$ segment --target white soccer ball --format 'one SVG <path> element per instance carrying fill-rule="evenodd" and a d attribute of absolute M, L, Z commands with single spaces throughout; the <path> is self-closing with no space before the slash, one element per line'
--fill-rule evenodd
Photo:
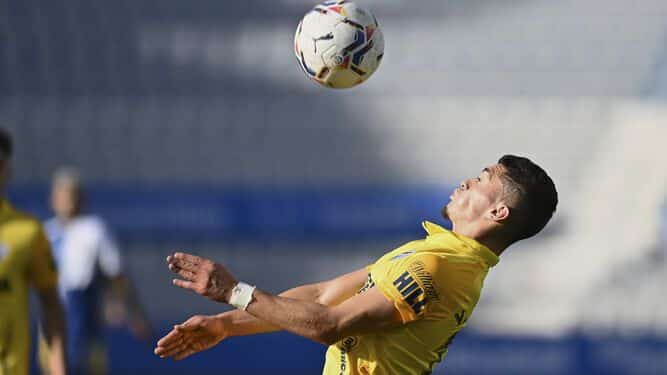
<path fill-rule="evenodd" d="M 299 64 L 308 77 L 325 86 L 338 89 L 353 87 L 367 80 L 377 69 L 382 59 L 384 51 L 384 43 L 383 36 L 376 19 L 370 12 L 349 1 L 327 1 L 315 7 L 303 17 L 296 30 L 294 44 L 294 51 Z"/>

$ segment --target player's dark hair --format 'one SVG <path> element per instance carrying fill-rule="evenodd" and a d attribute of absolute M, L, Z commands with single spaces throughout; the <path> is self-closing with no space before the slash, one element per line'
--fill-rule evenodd
<path fill-rule="evenodd" d="M 505 194 L 512 197 L 513 202 L 510 206 L 510 230 L 514 242 L 534 236 L 544 228 L 555 212 L 558 201 L 557 192 L 553 181 L 542 168 L 527 158 L 511 155 L 504 155 L 497 162 L 504 167 L 506 171 L 502 175 Z"/>
<path fill-rule="evenodd" d="M 0 127 L 0 160 L 8 159 L 12 156 L 13 147 L 12 140 L 10 134 L 4 129 Z"/>

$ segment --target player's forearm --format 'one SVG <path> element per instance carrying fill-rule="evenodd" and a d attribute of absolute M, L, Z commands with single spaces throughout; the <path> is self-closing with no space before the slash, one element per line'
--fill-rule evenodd
<path fill-rule="evenodd" d="M 50 370 L 52 375 L 66 375 L 65 332 L 65 326 L 63 316 L 63 312 L 59 301 L 50 299 L 47 303 L 43 303 L 43 310 L 41 318 L 42 325 L 44 329 L 45 338 L 49 348 L 49 358 L 48 358 Z"/>
<path fill-rule="evenodd" d="M 245 336 L 273 332 L 281 330 L 280 328 L 253 316 L 241 310 L 235 310 L 216 315 L 216 318 L 223 320 L 226 332 L 223 333 L 228 337 L 239 336 Z"/>
<path fill-rule="evenodd" d="M 355 271 L 325 282 L 298 287 L 279 294 L 280 297 L 286 297 L 300 301 L 314 302 L 320 306 L 335 306 L 352 297 L 363 285 L 367 278 L 367 271 L 365 267 Z M 236 329 L 239 329 L 241 334 L 252 334 L 257 333 L 270 332 L 281 329 L 286 329 L 290 330 L 288 326 L 279 324 L 279 322 L 255 318 L 244 312 L 240 311 L 233 311 L 229 316 L 243 323 L 231 325 Z"/>
<path fill-rule="evenodd" d="M 67 373 L 66 368 L 66 361 L 64 335 L 53 335 L 49 341 L 49 359 L 50 375 L 64 375 Z"/>
<path fill-rule="evenodd" d="M 224 320 L 226 324 L 223 326 L 228 327 L 228 336 L 242 336 L 273 332 L 281 330 L 279 326 L 269 323 L 250 314 L 244 311 L 238 310 L 234 310 L 217 315 L 217 318 Z M 287 297 L 299 300 L 315 302 L 321 303 L 322 287 L 323 284 L 313 284 L 305 285 L 293 288 L 281 293 L 280 296 Z"/>
<path fill-rule="evenodd" d="M 135 289 L 127 277 L 123 275 L 120 275 L 109 279 L 112 294 L 114 299 L 121 301 L 125 309 L 131 315 L 131 319 L 137 316 L 144 317 L 145 315 Z"/>
<path fill-rule="evenodd" d="M 248 313 L 272 325 L 310 339 L 327 345 L 338 340 L 337 330 L 338 325 L 330 307 L 311 301 L 304 301 L 282 296 L 275 296 L 256 289 L 253 295 L 254 299 L 247 309 Z"/>

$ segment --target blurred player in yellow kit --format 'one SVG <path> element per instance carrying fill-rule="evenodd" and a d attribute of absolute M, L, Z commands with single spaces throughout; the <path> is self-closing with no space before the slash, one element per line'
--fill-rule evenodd
<path fill-rule="evenodd" d="M 448 203 L 443 209 L 443 216 L 451 220 L 453 227 L 451 231 L 429 222 L 422 223 L 427 235 L 424 239 L 410 242 L 388 253 L 367 267 L 326 282 L 298 287 L 275 296 L 237 280 L 220 264 L 189 254 L 177 253 L 167 258 L 170 269 L 182 277 L 173 281 L 175 285 L 188 289 L 216 301 L 233 305 L 237 310 L 214 316 L 196 316 L 177 326 L 158 343 L 155 353 L 163 357 L 183 358 L 212 346 L 228 337 L 284 330 L 329 345 L 323 371 L 324 375 L 343 374 L 422 374 L 431 372 L 435 365 L 443 359 L 454 337 L 465 325 L 478 301 L 484 281 L 489 269 L 498 263 L 500 254 L 513 243 L 536 235 L 549 221 L 557 205 L 557 193 L 553 182 L 544 170 L 526 158 L 506 154 L 495 164 L 484 168 L 478 177 L 464 180 L 452 194 Z"/>
<path fill-rule="evenodd" d="M 57 290 L 57 276 L 49 244 L 39 221 L 13 208 L 4 197 L 0 199 L 0 375 L 27 375 L 29 371 L 30 333 L 30 319 L 28 299 L 30 286 L 36 291 L 41 305 L 41 322 L 47 342 L 51 349 L 48 362 L 51 375 L 62 375 L 66 373 L 64 341 L 64 331 L 62 310 Z M 10 168 L 9 163 L 12 151 L 11 137 L 0 128 L 0 188 L 3 192 L 8 181 Z"/>

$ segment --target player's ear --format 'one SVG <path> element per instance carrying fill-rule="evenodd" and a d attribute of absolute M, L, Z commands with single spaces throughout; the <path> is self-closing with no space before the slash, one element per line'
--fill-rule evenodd
<path fill-rule="evenodd" d="M 510 214 L 510 210 L 508 206 L 503 203 L 498 203 L 497 205 L 490 210 L 489 215 L 492 220 L 497 222 L 501 222 L 506 220 L 509 218 Z"/>

